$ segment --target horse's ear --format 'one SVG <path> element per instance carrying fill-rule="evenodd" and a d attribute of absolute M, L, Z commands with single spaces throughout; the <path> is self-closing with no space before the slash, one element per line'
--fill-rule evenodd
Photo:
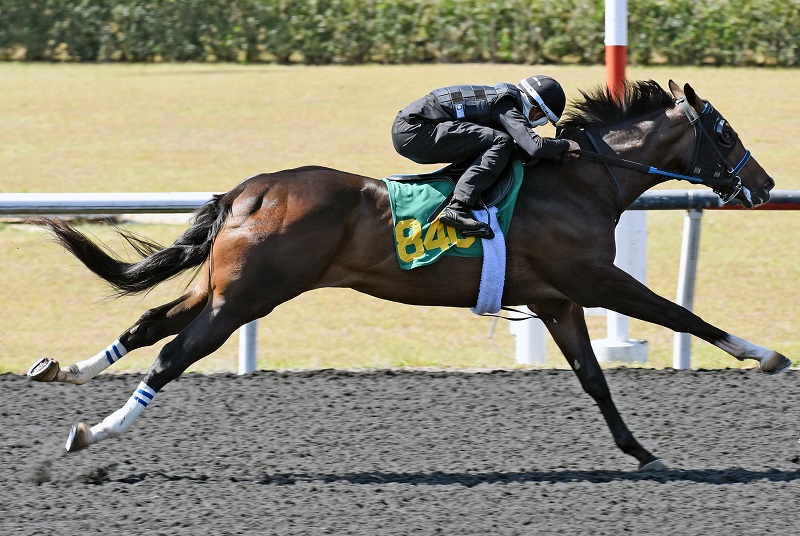
<path fill-rule="evenodd" d="M 671 78 L 669 81 L 669 87 L 671 92 L 676 99 L 678 99 L 684 97 L 684 93 L 683 91 L 678 84 L 676 84 Z"/>
<path fill-rule="evenodd" d="M 692 88 L 688 83 L 684 85 L 684 93 L 686 98 L 686 102 L 693 107 L 696 111 L 701 112 L 705 106 L 705 102 L 698 96 L 693 88 Z"/>

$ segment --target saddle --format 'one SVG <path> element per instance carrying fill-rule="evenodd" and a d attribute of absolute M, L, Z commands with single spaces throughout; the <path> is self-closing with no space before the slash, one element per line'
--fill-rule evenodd
<path fill-rule="evenodd" d="M 481 241 L 443 224 L 437 217 L 440 211 L 448 204 L 458 180 L 468 165 L 461 162 L 431 173 L 404 175 L 393 175 L 382 180 L 387 186 L 392 213 L 393 231 L 399 264 L 403 270 L 407 270 L 433 263 L 442 255 L 452 255 L 464 257 L 481 257 L 484 253 Z M 516 200 L 524 175 L 522 161 L 514 159 L 509 164 L 500 177 L 484 194 L 481 201 L 487 206 L 486 215 L 493 211 L 501 235 L 507 233 Z"/>
<path fill-rule="evenodd" d="M 418 182 L 447 181 L 454 187 L 460 178 L 471 165 L 472 160 L 451 164 L 441 169 L 432 172 L 421 174 L 395 174 L 385 178 L 385 180 L 411 183 Z M 498 178 L 482 195 L 479 204 L 489 208 L 498 205 L 511 191 L 514 185 L 514 162 L 517 158 L 511 157 Z M 451 193 L 436 208 L 427 219 L 428 223 L 432 222 L 449 203 L 452 197 Z"/>

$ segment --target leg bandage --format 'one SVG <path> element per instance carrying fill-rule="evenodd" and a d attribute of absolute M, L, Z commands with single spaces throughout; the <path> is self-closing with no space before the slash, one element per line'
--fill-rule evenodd
<path fill-rule="evenodd" d="M 128 353 L 127 349 L 121 344 L 119 340 L 116 340 L 104 350 L 89 359 L 76 363 L 68 368 L 68 376 L 67 381 L 80 384 L 85 383 L 113 364 Z"/>
<path fill-rule="evenodd" d="M 100 423 L 91 428 L 92 437 L 94 442 L 113 437 L 118 437 L 125 433 L 154 397 L 156 393 L 142 381 L 133 394 L 128 400 L 124 406 L 107 417 Z"/>

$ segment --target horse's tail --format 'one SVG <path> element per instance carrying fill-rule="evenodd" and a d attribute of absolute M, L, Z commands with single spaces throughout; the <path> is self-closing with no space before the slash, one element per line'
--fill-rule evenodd
<path fill-rule="evenodd" d="M 209 256 L 213 241 L 221 229 L 230 210 L 230 199 L 235 198 L 234 191 L 216 196 L 196 211 L 193 217 L 191 226 L 170 247 L 165 247 L 152 240 L 119 228 L 114 229 L 143 259 L 137 262 L 126 262 L 106 252 L 106 248 L 99 246 L 70 224 L 58 218 L 37 218 L 30 222 L 50 229 L 57 242 L 79 259 L 86 267 L 109 284 L 119 296 L 143 292 L 191 268 L 200 266 Z"/>

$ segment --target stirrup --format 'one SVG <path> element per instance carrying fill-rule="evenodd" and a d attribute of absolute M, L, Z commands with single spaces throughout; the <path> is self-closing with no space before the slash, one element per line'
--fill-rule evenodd
<path fill-rule="evenodd" d="M 473 237 L 485 239 L 494 239 L 495 234 L 492 228 L 488 225 L 484 224 L 483 228 L 475 230 L 460 230 L 463 235 L 467 237 Z"/>

